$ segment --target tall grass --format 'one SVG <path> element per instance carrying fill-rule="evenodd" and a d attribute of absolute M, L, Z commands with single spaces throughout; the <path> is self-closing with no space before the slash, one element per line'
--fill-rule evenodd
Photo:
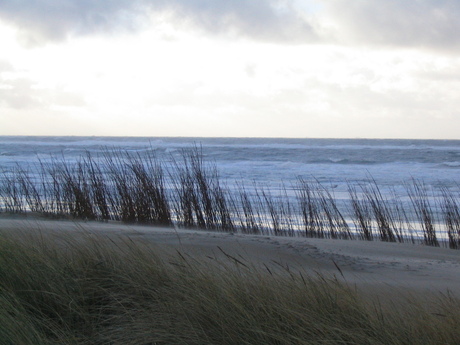
<path fill-rule="evenodd" d="M 458 196 L 456 196 L 450 191 L 445 188 L 442 191 L 443 198 L 441 203 L 441 207 L 447 229 L 449 241 L 449 247 L 455 249 L 460 249 L 460 212 Z"/>
<path fill-rule="evenodd" d="M 0 344 L 202 344 L 387 344 L 460 344 L 458 325 L 460 321 L 460 301 L 452 296 L 417 296 L 380 300 L 336 280 L 289 270 L 261 269 L 248 262 L 204 259 L 188 256 L 184 253 L 173 254 L 138 240 L 98 236 L 89 232 L 84 236 L 37 234 L 0 234 Z"/>
<path fill-rule="evenodd" d="M 0 172 L 0 206 L 5 212 L 21 213 L 32 211 L 50 216 L 103 221 L 115 220 L 131 223 L 141 223 L 223 231 L 328 238 L 375 240 L 394 242 L 413 242 L 420 240 L 425 244 L 434 246 L 445 245 L 455 249 L 460 247 L 460 213 L 458 195 L 451 190 L 442 189 L 436 202 L 421 181 L 413 180 L 406 186 L 408 202 L 402 202 L 400 196 L 382 193 L 376 181 L 371 178 L 364 184 L 348 184 L 348 205 L 338 201 L 331 189 L 314 179 L 308 180 L 300 178 L 292 186 L 281 185 L 278 192 L 254 182 L 250 189 L 242 182 L 229 188 L 219 175 L 216 165 L 205 161 L 199 146 L 183 151 L 180 158 L 158 158 L 153 151 L 150 155 L 107 149 L 100 156 L 94 157 L 88 153 L 75 162 L 68 162 L 64 155 L 24 168 L 18 165 L 13 170 Z"/>

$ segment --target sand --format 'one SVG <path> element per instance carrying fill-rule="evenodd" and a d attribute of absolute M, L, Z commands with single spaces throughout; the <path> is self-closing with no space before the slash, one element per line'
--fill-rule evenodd
<path fill-rule="evenodd" d="M 438 248 L 415 244 L 388 243 L 377 241 L 318 239 L 249 235 L 135 225 L 127 225 L 116 222 L 103 223 L 95 222 L 77 222 L 61 220 L 49 220 L 31 217 L 14 217 L 2 215 L 0 219 L 0 231 L 12 233 L 17 232 L 37 232 L 48 233 L 57 238 L 62 234 L 79 236 L 83 233 L 96 234 L 114 238 L 148 242 L 163 249 L 168 249 L 206 260 L 238 260 L 244 263 L 272 270 L 279 269 L 312 274 L 320 273 L 325 276 L 334 276 L 364 291 L 385 290 L 392 288 L 408 291 L 450 293 L 460 298 L 460 251 L 446 248 Z"/>

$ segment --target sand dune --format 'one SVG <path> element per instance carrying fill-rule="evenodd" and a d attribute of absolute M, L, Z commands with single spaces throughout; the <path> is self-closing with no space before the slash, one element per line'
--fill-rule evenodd
<path fill-rule="evenodd" d="M 84 233 L 104 235 L 116 239 L 128 239 L 136 241 L 146 241 L 163 249 L 177 250 L 184 254 L 208 260 L 218 260 L 229 259 L 270 269 L 280 269 L 312 273 L 319 272 L 324 275 L 333 275 L 349 283 L 366 289 L 383 289 L 389 287 L 446 293 L 448 291 L 460 297 L 460 251 L 444 248 L 438 248 L 411 244 L 323 239 L 293 238 L 224 233 L 194 230 L 188 230 L 125 224 L 119 223 L 77 222 L 57 220 L 47 220 L 30 217 L 24 218 L 20 217 L 2 216 L 0 220 L 0 230 L 7 233 L 22 232 L 40 232 L 50 234 L 58 239 L 61 234 L 80 236 Z"/>

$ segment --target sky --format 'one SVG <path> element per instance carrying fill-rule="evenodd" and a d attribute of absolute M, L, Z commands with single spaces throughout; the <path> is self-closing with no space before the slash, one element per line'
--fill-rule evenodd
<path fill-rule="evenodd" d="M 0 135 L 167 136 L 220 137 L 378 138 L 460 139 L 460 1 L 456 0 L 167 0 L 0 0 Z"/>

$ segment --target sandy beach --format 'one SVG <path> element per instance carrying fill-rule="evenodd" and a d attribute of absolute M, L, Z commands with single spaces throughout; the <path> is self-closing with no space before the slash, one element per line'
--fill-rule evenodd
<path fill-rule="evenodd" d="M 3 215 L 0 219 L 0 230 L 9 233 L 19 232 L 23 233 L 36 232 L 53 236 L 58 240 L 63 234 L 77 237 L 83 234 L 91 234 L 107 236 L 114 239 L 138 241 L 146 242 L 164 250 L 178 251 L 182 254 L 206 260 L 237 260 L 243 263 L 258 266 L 272 270 L 280 269 L 313 274 L 319 273 L 326 276 L 334 276 L 366 291 L 385 291 L 389 287 L 409 291 L 451 293 L 460 297 L 460 251 L 444 248 L 429 247 L 417 244 L 388 243 L 377 241 L 360 241 L 264 236 L 215 232 L 135 225 L 127 225 L 115 222 L 106 223 L 92 222 L 76 222 L 64 220 L 49 220 L 31 217 L 13 217 Z"/>

